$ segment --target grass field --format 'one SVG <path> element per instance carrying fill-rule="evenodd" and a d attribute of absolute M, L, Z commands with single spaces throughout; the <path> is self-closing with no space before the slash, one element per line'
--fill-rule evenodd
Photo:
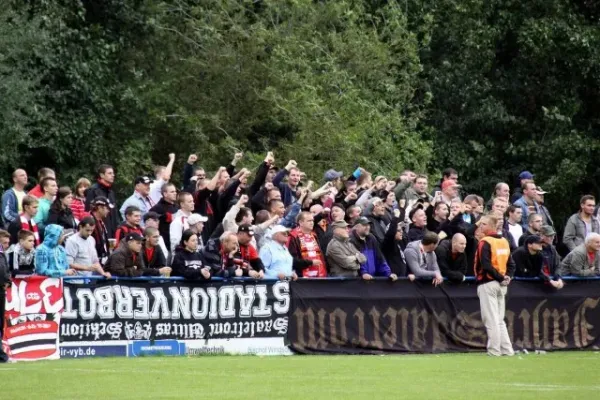
<path fill-rule="evenodd" d="M 327 399 L 480 399 L 600 399 L 600 354 L 593 352 L 563 352 L 543 355 L 532 354 L 507 358 L 492 358 L 481 354 L 379 356 L 302 356 L 280 357 L 231 356 L 114 358 L 81 359 L 9 364 L 0 364 L 1 398 L 13 400 L 24 399 L 104 399 L 300 399 L 304 400 Z"/>

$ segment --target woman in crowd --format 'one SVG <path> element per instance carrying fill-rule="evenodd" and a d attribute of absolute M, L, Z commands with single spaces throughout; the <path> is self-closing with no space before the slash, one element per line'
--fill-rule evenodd
<path fill-rule="evenodd" d="M 171 267 L 172 269 L 172 276 L 180 276 L 189 279 L 210 279 L 210 269 L 205 262 L 203 256 L 198 250 L 198 235 L 193 231 L 188 229 L 183 232 L 180 244 L 175 251 Z"/>
<path fill-rule="evenodd" d="M 68 187 L 60 187 L 56 197 L 50 208 L 47 224 L 54 224 L 62 226 L 65 229 L 70 229 L 76 231 L 78 224 L 71 209 L 71 205 L 73 201 L 73 195 L 71 189 Z"/>
<path fill-rule="evenodd" d="M 85 193 L 87 189 L 91 186 L 91 182 L 86 178 L 80 178 L 75 185 L 73 201 L 70 207 L 72 211 L 75 218 L 80 222 L 84 217 L 89 216 L 89 213 L 85 211 Z"/>

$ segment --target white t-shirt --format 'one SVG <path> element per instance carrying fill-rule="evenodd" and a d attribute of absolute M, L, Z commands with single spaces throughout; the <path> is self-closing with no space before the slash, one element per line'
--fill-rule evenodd
<path fill-rule="evenodd" d="M 512 224 L 508 223 L 509 232 L 510 232 L 513 237 L 515 241 L 515 243 L 517 246 L 520 238 L 523 234 L 523 229 L 521 225 L 519 224 Z"/>
<path fill-rule="evenodd" d="M 161 192 L 163 185 L 167 182 L 162 179 L 158 179 L 153 181 L 150 185 L 150 191 L 149 196 L 155 205 L 159 202 L 162 197 L 162 193 Z"/>

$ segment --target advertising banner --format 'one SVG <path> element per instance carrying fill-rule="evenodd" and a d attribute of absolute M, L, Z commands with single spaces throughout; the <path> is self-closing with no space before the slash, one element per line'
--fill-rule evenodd
<path fill-rule="evenodd" d="M 480 315 L 475 283 L 455 285 L 445 283 L 440 287 L 433 287 L 430 282 L 350 281 L 336 282 L 313 280 L 300 280 L 291 283 L 292 300 L 288 339 L 293 350 L 302 353 L 380 354 L 386 352 L 418 352 L 422 353 L 480 351 L 485 350 L 487 337 Z M 509 285 L 506 309 L 506 321 L 514 348 L 532 350 L 597 349 L 600 344 L 600 281 L 569 281 L 562 290 L 558 291 L 539 281 L 514 281 Z"/>

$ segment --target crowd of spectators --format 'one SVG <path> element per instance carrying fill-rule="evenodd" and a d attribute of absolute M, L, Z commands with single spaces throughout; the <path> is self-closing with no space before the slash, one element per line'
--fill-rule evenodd
<path fill-rule="evenodd" d="M 480 230 L 480 219 L 487 214 L 495 218 L 494 232 L 508 242 L 517 277 L 538 277 L 558 290 L 564 286 L 561 275 L 590 276 L 600 274 L 600 229 L 594 196 L 588 195 L 581 197 L 580 210 L 567 220 L 563 240 L 570 253 L 562 260 L 556 249 L 556 231 L 548 209 L 544 205 L 545 191 L 535 184 L 533 173 L 523 171 L 512 193 L 507 183 L 497 182 L 488 201 L 476 194 L 463 193 L 457 170 L 448 168 L 433 186 L 426 174 L 405 170 L 396 177 L 375 176 L 361 167 L 348 174 L 330 168 L 319 183 L 308 179 L 294 159 L 278 168 L 273 153 L 269 152 L 255 172 L 237 166 L 243 162 L 243 153 L 236 153 L 229 166 L 219 168 L 211 178 L 199 165 L 197 155 L 188 156 L 179 188 L 171 180 L 176 155 L 170 153 L 168 165 L 155 168 L 154 176 L 143 175 L 135 178 L 131 196 L 120 202 L 114 191 L 115 171 L 111 165 L 100 165 L 95 180 L 79 179 L 71 189 L 48 167 L 38 171 L 37 184 L 30 189 L 27 171 L 16 169 L 12 176 L 13 186 L 2 194 L 2 223 L 0 253 L 12 275 L 35 273 L 52 277 L 101 275 L 106 277 L 173 276 L 203 280 L 213 277 L 240 277 L 284 279 L 338 277 L 370 279 L 374 277 L 428 279 L 436 286 L 443 282 L 458 283 L 475 274 L 476 255 L 481 239 L 490 233 Z"/>
<path fill-rule="evenodd" d="M 243 153 L 236 153 L 229 166 L 219 168 L 210 178 L 193 153 L 187 158 L 180 187 L 170 181 L 176 156 L 170 153 L 168 165 L 155 168 L 154 176 L 142 175 L 134 179 L 133 193 L 121 203 L 114 190 L 115 170 L 111 165 L 100 165 L 94 183 L 83 177 L 71 189 L 48 167 L 38 171 L 36 186 L 30 188 L 27 172 L 19 168 L 12 173 L 13 186 L 2 193 L 0 241 L 0 307 L 3 303 L 3 288 L 10 286 L 11 276 L 36 274 L 52 277 L 96 275 L 106 277 L 176 276 L 192 280 L 219 278 L 285 279 L 338 277 L 370 280 L 376 277 L 429 281 L 434 285 L 463 283 L 470 275 L 476 278 L 482 318 L 488 334 L 488 355 L 514 355 L 504 320 L 504 296 L 513 277 L 539 278 L 544 284 L 559 291 L 565 284 L 561 276 L 593 277 L 600 274 L 600 228 L 594 196 L 582 196 L 579 210 L 567 220 L 562 241 L 569 251 L 563 260 L 555 247 L 558 241 L 551 214 L 544 204 L 545 191 L 535 184 L 532 172 L 523 171 L 513 192 L 505 181 L 497 183 L 488 201 L 479 195 L 463 193 L 457 170 L 447 168 L 431 190 L 429 176 L 405 169 L 397 177 L 375 176 L 361 167 L 348 174 L 330 168 L 318 184 L 307 177 L 293 159 L 280 169 L 271 151 L 254 172 L 238 166 L 243 160 Z"/>

